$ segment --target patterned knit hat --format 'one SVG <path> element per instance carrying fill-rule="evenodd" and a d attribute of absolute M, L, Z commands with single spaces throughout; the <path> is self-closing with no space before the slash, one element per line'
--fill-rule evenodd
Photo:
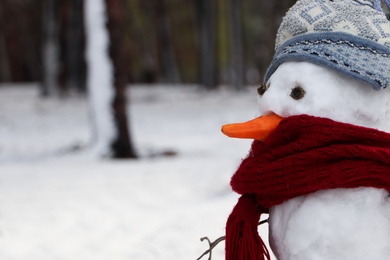
<path fill-rule="evenodd" d="M 390 0 L 383 0 L 383 4 L 378 0 L 298 0 L 296 4 L 290 9 L 284 18 L 278 32 L 275 46 L 276 52 L 273 60 L 265 76 L 266 82 L 281 63 L 288 61 L 305 61 L 329 67 L 350 77 L 366 81 L 376 90 L 384 89 L 390 85 L 390 23 L 385 14 L 385 10 L 389 10 Z"/>

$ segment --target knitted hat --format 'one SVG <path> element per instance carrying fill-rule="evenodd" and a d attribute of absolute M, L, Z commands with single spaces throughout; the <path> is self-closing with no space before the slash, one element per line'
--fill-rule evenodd
<path fill-rule="evenodd" d="M 382 7 L 390 7 L 390 0 L 383 0 L 384 4 L 379 0 L 298 0 L 296 4 L 290 9 L 284 18 L 277 34 L 274 58 L 265 76 L 266 82 L 281 63 L 288 61 L 305 61 L 332 68 L 350 77 L 366 81 L 376 90 L 384 89 L 390 85 L 390 23 Z"/>

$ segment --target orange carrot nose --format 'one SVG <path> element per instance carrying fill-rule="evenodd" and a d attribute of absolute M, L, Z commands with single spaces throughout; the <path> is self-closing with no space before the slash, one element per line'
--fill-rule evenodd
<path fill-rule="evenodd" d="M 252 120 L 245 122 L 241 123 L 229 124 L 222 126 L 222 132 L 226 135 L 230 137 L 239 138 L 246 138 L 253 139 L 261 141 L 265 140 L 276 128 L 280 122 L 283 118 L 275 114 L 265 116 L 261 116 Z"/>

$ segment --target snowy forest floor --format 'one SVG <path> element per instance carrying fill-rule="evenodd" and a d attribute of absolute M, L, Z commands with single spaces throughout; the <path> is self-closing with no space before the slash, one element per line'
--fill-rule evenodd
<path fill-rule="evenodd" d="M 206 92 L 190 86 L 132 86 L 129 90 L 129 113 L 132 135 L 136 149 L 141 156 L 139 160 L 114 160 L 94 158 L 88 149 L 93 136 L 90 124 L 87 100 L 81 97 L 71 97 L 64 99 L 40 99 L 37 87 L 32 85 L 0 85 L 0 259 L 9 260 L 69 260 L 87 259 L 118 260 L 180 259 L 196 260 L 208 247 L 207 242 L 200 242 L 200 238 L 206 236 L 213 240 L 223 235 L 226 220 L 238 198 L 230 189 L 229 182 L 232 174 L 249 149 L 250 141 L 229 139 L 220 133 L 221 124 L 247 120 L 256 116 L 256 91 L 252 88 L 238 93 L 224 90 Z M 213 253 L 213 260 L 224 259 L 224 245 L 220 244 Z M 260 232 L 267 238 L 265 225 Z M 161 155 L 168 151 L 167 156 Z"/>

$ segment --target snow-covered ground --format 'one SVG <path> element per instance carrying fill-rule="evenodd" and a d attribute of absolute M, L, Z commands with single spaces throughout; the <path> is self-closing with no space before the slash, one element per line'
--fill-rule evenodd
<path fill-rule="evenodd" d="M 239 93 L 227 91 L 204 92 L 190 86 L 179 87 L 165 86 L 133 86 L 129 89 L 131 132 L 137 149 L 142 158 L 138 160 L 122 160 L 96 159 L 87 151 L 92 138 L 87 101 L 82 97 L 73 97 L 61 100 L 39 98 L 36 86 L 30 85 L 24 86 L 0 85 L 0 258 L 5 260 L 88 259 L 116 260 L 183 259 L 196 260 L 208 247 L 207 242 L 200 242 L 200 238 L 206 236 L 213 240 L 224 234 L 225 222 L 238 197 L 229 187 L 230 177 L 249 149 L 250 141 L 229 139 L 220 133 L 221 124 L 252 119 L 256 114 L 256 97 L 254 87 Z M 213 260 L 223 259 L 224 244 L 220 244 L 213 253 Z M 166 151 L 177 152 L 177 156 L 159 156 Z"/>

